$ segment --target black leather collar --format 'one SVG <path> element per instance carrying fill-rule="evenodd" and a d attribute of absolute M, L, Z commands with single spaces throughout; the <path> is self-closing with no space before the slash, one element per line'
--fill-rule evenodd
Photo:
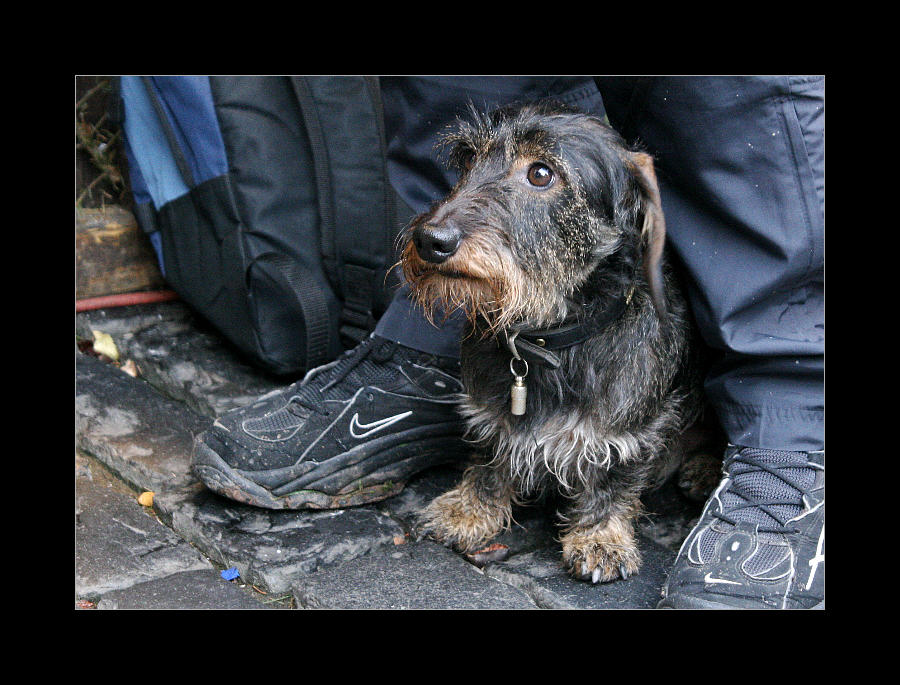
<path fill-rule="evenodd" d="M 511 328 L 503 329 L 497 343 L 506 347 L 516 359 L 521 358 L 530 363 L 540 364 L 556 369 L 560 364 L 560 357 L 553 352 L 579 344 L 598 333 L 620 317 L 624 312 L 631 298 L 631 292 L 628 296 L 624 294 L 611 303 L 600 315 L 579 322 L 575 316 L 569 317 L 559 325 L 543 329 L 521 329 Z"/>

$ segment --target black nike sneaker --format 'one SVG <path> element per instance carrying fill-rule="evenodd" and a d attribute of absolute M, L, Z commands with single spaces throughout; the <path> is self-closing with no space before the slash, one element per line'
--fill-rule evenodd
<path fill-rule="evenodd" d="M 725 451 L 724 478 L 707 503 L 698 523 L 683 543 L 663 591 L 659 608 L 690 609 L 824 609 L 825 540 L 824 452 L 789 452 L 730 446 Z"/>
<path fill-rule="evenodd" d="M 323 509 L 340 508 L 381 500 L 399 493 L 410 476 L 431 466 L 464 458 L 467 450 L 462 438 L 463 422 L 456 409 L 461 391 L 458 360 L 425 354 L 373 335 L 332 363 L 310 370 L 301 381 L 263 396 L 252 405 L 227 412 L 195 440 L 192 471 L 211 490 L 237 501 L 269 509 Z"/>

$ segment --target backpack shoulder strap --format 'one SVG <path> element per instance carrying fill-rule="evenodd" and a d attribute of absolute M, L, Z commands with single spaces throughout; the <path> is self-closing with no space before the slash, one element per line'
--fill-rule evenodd
<path fill-rule="evenodd" d="M 341 295 L 342 305 L 340 332 L 349 345 L 360 341 L 375 326 L 374 305 L 379 292 L 381 275 L 390 260 L 396 212 L 386 172 L 383 118 L 377 77 L 349 76 L 295 76 L 291 81 L 304 118 L 314 162 L 319 207 L 323 264 L 329 277 Z"/>

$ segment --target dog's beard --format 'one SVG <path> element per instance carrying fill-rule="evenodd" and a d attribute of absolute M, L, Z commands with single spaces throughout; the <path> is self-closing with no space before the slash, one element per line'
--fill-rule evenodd
<path fill-rule="evenodd" d="M 404 276 L 409 284 L 413 300 L 421 307 L 426 318 L 434 325 L 439 325 L 457 311 L 464 313 L 472 327 L 479 318 L 492 330 L 502 325 L 504 307 L 503 303 L 507 300 L 505 282 L 486 274 L 478 275 L 447 265 L 434 265 L 421 259 L 410 241 L 404 250 L 401 263 Z"/>
<path fill-rule="evenodd" d="M 401 260 L 403 274 L 410 286 L 412 296 L 432 324 L 440 324 L 455 311 L 463 310 L 473 330 L 484 329 L 484 335 L 497 335 L 501 329 L 525 322 L 545 326 L 566 316 L 565 298 L 555 290 L 545 293 L 518 268 L 512 256 L 500 252 L 479 250 L 471 244 L 463 244 L 458 255 L 438 265 L 426 262 L 420 258 L 413 244 L 410 240 L 404 248 Z"/>

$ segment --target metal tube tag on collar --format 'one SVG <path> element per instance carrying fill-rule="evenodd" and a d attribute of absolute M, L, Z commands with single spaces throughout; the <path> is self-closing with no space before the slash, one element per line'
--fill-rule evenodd
<path fill-rule="evenodd" d="M 528 365 L 526 361 L 518 357 L 514 357 L 510 359 L 510 370 L 514 378 L 514 382 L 511 388 L 511 413 L 518 416 L 524 415 L 526 410 L 527 390 L 524 380 L 528 373 Z M 521 375 L 516 372 L 515 365 L 517 361 L 524 365 L 524 371 Z"/>

